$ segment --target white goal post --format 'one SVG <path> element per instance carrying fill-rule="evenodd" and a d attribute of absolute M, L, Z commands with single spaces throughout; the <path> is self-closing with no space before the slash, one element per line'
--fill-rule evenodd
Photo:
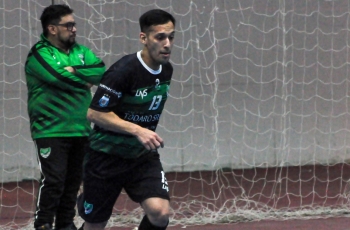
<path fill-rule="evenodd" d="M 322 0 L 317 1 L 299 0 L 92 0 L 0 0 L 0 173 L 1 191 L 16 194 L 21 188 L 21 181 L 33 181 L 33 188 L 24 192 L 31 195 L 34 203 L 36 193 L 34 188 L 39 176 L 34 146 L 30 134 L 26 104 L 27 96 L 24 68 L 26 57 L 31 47 L 38 41 L 42 30 L 39 18 L 44 7 L 52 3 L 65 3 L 74 9 L 74 16 L 77 23 L 77 41 L 91 48 L 102 58 L 108 67 L 122 56 L 140 50 L 138 17 L 145 11 L 154 8 L 161 8 L 173 14 L 177 21 L 175 40 L 171 61 L 174 68 L 173 80 L 170 87 L 170 94 L 157 131 L 165 141 L 165 148 L 159 151 L 165 171 L 171 175 L 174 194 L 183 188 L 176 185 L 189 182 L 188 187 L 178 196 L 174 195 L 174 210 L 173 223 L 193 224 L 223 221 L 242 221 L 269 218 L 307 217 L 345 215 L 349 206 L 347 182 L 349 178 L 350 140 L 350 83 L 349 79 L 350 53 L 350 1 Z M 130 222 L 124 225 L 137 223 L 141 209 L 130 210 L 118 205 L 112 224 L 121 224 L 117 216 L 130 216 Z M 0 197 L 0 207 L 16 207 L 23 210 L 19 196 L 14 204 L 8 204 Z M 281 206 L 281 200 L 291 195 L 301 202 L 296 206 L 287 201 Z M 191 191 L 191 182 L 201 185 L 203 190 L 199 193 Z M 5 188 L 7 182 L 17 183 L 17 187 L 10 191 Z M 288 182 L 294 184 L 296 193 L 289 193 Z M 212 184 L 215 188 L 215 195 L 207 197 L 207 189 L 213 189 Z M 215 187 L 218 180 L 225 180 L 219 187 Z M 324 190 L 319 190 L 317 183 L 324 184 Z M 255 193 L 255 185 L 261 186 L 260 192 Z M 309 182 L 315 187 L 308 188 L 304 185 Z M 319 176 L 318 171 L 326 172 L 323 177 Z M 14 224 L 17 216 L 9 217 Z M 268 194 L 263 190 L 271 185 Z M 305 202 L 304 198 L 311 198 L 312 202 Z M 35 210 L 24 210 L 30 214 Z M 230 198 L 226 193 L 235 194 Z"/>

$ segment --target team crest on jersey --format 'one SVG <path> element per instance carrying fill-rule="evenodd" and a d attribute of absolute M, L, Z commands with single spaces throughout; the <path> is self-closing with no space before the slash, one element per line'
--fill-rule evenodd
<path fill-rule="evenodd" d="M 106 107 L 109 103 L 109 95 L 106 94 L 105 93 L 99 101 L 99 105 L 102 107 Z"/>
<path fill-rule="evenodd" d="M 40 148 L 39 153 L 40 151 L 40 155 L 44 158 L 46 158 L 50 155 L 51 151 L 51 148 L 49 147 L 47 148 Z"/>

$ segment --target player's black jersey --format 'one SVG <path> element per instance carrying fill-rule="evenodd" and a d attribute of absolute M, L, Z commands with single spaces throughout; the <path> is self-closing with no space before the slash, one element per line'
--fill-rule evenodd
<path fill-rule="evenodd" d="M 126 55 L 110 67 L 104 75 L 93 98 L 90 108 L 97 111 L 104 112 L 113 112 L 122 119 L 136 124 L 149 129 L 155 131 L 167 98 L 173 69 L 170 63 L 160 66 L 159 70 L 155 71 L 151 69 L 142 61 L 141 52 Z M 135 158 L 148 152 L 138 140 L 136 137 L 108 131 L 95 125 L 90 137 L 90 145 L 94 150 L 119 155 L 125 158 Z"/>

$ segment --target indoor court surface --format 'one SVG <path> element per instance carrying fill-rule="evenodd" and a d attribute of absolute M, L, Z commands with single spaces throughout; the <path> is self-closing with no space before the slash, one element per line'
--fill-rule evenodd
<path fill-rule="evenodd" d="M 278 168 L 261 169 L 206 172 L 178 173 L 168 173 L 167 177 L 169 183 L 173 206 L 179 203 L 181 199 L 190 199 L 188 198 L 181 198 L 183 192 L 189 191 L 193 194 L 197 194 L 197 190 L 205 191 L 205 197 L 209 199 L 211 194 L 216 193 L 218 187 L 223 188 L 223 184 L 227 189 L 221 189 L 221 198 L 217 199 L 212 202 L 221 207 L 225 201 L 237 199 L 240 193 L 233 188 L 240 187 L 254 194 L 258 191 L 264 193 L 274 188 L 275 194 L 279 194 L 279 202 L 275 202 L 276 208 L 289 206 L 289 208 L 298 207 L 302 204 L 306 205 L 311 204 L 315 205 L 320 204 L 325 208 L 329 206 L 335 207 L 343 202 L 347 197 L 334 195 L 344 193 L 347 187 L 347 182 L 350 176 L 350 165 L 339 164 L 332 166 L 313 166 Z M 235 223 L 227 224 L 181 225 L 171 226 L 167 229 L 214 230 L 214 229 L 223 230 L 234 229 L 245 230 L 251 229 L 262 230 L 289 230 L 293 229 L 304 230 L 343 230 L 350 229 L 350 216 L 345 207 L 344 213 L 338 213 L 332 217 L 310 217 L 304 216 L 298 219 L 289 218 L 287 221 L 280 218 L 265 220 L 258 219 L 253 221 L 239 221 Z M 0 188 L 0 200 L 2 205 L 0 211 L 0 229 L 29 229 L 28 224 L 33 215 L 34 205 L 33 196 L 36 192 L 38 184 L 37 181 L 18 182 L 4 183 Z M 132 210 L 138 207 L 138 205 L 129 200 L 124 193 L 116 203 L 115 208 L 123 207 L 128 210 Z M 123 230 L 132 230 L 135 226 L 131 225 L 130 227 L 120 227 L 106 228 L 112 230 L 120 229 Z M 288 178 L 279 182 L 275 179 L 276 175 L 289 175 Z M 263 185 L 258 183 L 259 178 L 264 178 L 268 181 L 275 181 Z M 196 184 L 196 178 L 199 177 L 209 183 Z M 294 176 L 298 178 L 302 178 L 303 184 L 301 189 L 299 182 L 294 182 Z M 304 194 L 319 194 L 315 195 L 295 196 L 300 190 Z M 307 179 L 312 175 L 316 175 L 317 181 Z M 324 196 L 324 192 L 326 185 L 329 189 L 326 191 L 328 196 Z M 271 200 L 265 200 L 267 205 Z M 217 177 L 213 183 L 213 177 Z M 193 178 L 188 180 L 185 178 Z M 202 184 L 206 184 L 205 188 Z M 250 199 L 254 199 L 253 195 Z"/>
<path fill-rule="evenodd" d="M 299 220 L 277 221 L 261 221 L 246 223 L 229 224 L 225 224 L 194 226 L 176 226 L 167 228 L 170 230 L 219 230 L 348 230 L 350 222 L 350 217 L 342 217 L 340 218 L 314 219 L 310 220 Z M 119 229 L 126 230 L 131 228 L 112 228 L 109 230 L 115 230 Z"/>

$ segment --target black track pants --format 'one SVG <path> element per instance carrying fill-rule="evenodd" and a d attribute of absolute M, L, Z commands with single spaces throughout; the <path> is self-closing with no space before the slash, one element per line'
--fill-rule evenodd
<path fill-rule="evenodd" d="M 36 139 L 35 142 L 37 150 L 38 161 L 41 173 L 40 185 L 38 191 L 35 216 L 34 227 L 37 227 L 47 223 L 52 225 L 55 217 L 56 229 L 62 228 L 73 222 L 73 219 L 75 215 L 75 206 L 78 192 L 82 179 L 82 172 L 83 160 L 86 148 L 88 142 L 87 137 L 69 137 L 67 138 L 44 138 Z"/>

